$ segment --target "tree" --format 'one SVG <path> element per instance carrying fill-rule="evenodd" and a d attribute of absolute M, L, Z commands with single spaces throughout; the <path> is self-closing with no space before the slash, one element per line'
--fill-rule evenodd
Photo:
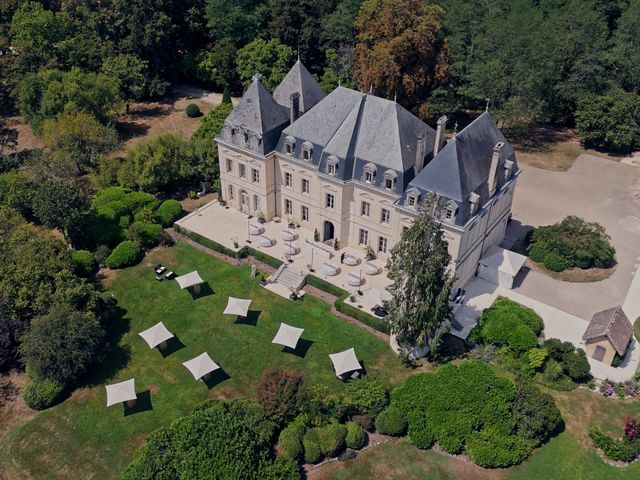
<path fill-rule="evenodd" d="M 516 382 L 516 393 L 514 401 L 514 411 L 516 431 L 519 436 L 532 441 L 537 445 L 544 443 L 552 433 L 559 429 L 563 424 L 563 419 L 552 397 L 539 391 L 529 380 L 522 378 L 518 378 Z"/>
<path fill-rule="evenodd" d="M 637 47 L 640 41 L 640 0 L 630 0 L 627 8 L 621 14 L 617 23 L 617 27 L 612 38 L 612 67 L 621 87 L 627 91 L 631 91 L 640 92 L 640 51 Z"/>
<path fill-rule="evenodd" d="M 354 24 L 356 17 L 364 0 L 340 0 L 333 11 L 322 19 L 321 25 L 322 27 L 321 36 L 322 40 L 327 48 L 336 48 L 341 45 L 351 45 L 355 43 L 355 31 Z"/>
<path fill-rule="evenodd" d="M 441 24 L 444 11 L 438 5 L 430 5 L 422 0 L 365 0 L 356 19 L 357 39 L 355 65 L 355 73 L 361 88 L 372 89 L 377 93 L 390 98 L 397 96 L 400 103 L 415 111 L 436 87 L 444 85 L 448 78 L 449 70 L 449 52 Z"/>
<path fill-rule="evenodd" d="M 206 11 L 207 25 L 210 31 L 210 36 L 217 45 L 220 41 L 228 40 L 238 48 L 245 45 L 261 33 L 263 19 L 265 11 L 264 4 L 264 0 L 239 0 L 232 2 L 225 0 L 207 0 Z"/>
<path fill-rule="evenodd" d="M 237 72 L 245 87 L 249 85 L 254 75 L 259 74 L 266 88 L 272 91 L 282 80 L 289 70 L 295 59 L 295 53 L 291 48 L 275 39 L 267 41 L 258 38 L 237 51 Z"/>
<path fill-rule="evenodd" d="M 195 159 L 194 162 L 194 175 L 204 181 L 209 181 L 216 182 L 219 178 L 219 165 L 217 144 L 214 140 L 220 132 L 226 118 L 233 109 L 233 104 L 229 101 L 228 103 L 223 103 L 208 113 L 196 131 L 191 138 L 191 142 Z"/>
<path fill-rule="evenodd" d="M 444 237 L 440 222 L 445 206 L 445 200 L 430 193 L 420 206 L 419 211 L 412 225 L 402 236 L 401 240 L 392 248 L 390 257 L 387 263 L 388 277 L 392 282 L 388 289 L 391 296 L 387 317 L 391 331 L 395 336 L 402 352 L 407 354 L 415 347 L 423 348 L 429 346 L 432 353 L 448 327 L 450 291 L 454 280 L 448 271 L 450 259 L 447 242 Z"/>
<path fill-rule="evenodd" d="M 217 85 L 226 88 L 230 88 L 235 91 L 240 89 L 240 84 L 236 70 L 236 59 L 238 48 L 228 39 L 224 39 L 207 49 L 199 50 L 195 55 L 195 77 L 203 81 L 212 82 Z"/>
<path fill-rule="evenodd" d="M 43 224 L 48 227 L 59 229 L 68 240 L 70 231 L 74 227 L 83 214 L 88 208 L 88 203 L 85 195 L 81 188 L 75 184 L 72 180 L 60 178 L 50 178 L 41 183 L 34 193 L 32 206 L 35 217 Z"/>
<path fill-rule="evenodd" d="M 81 312 L 68 305 L 55 305 L 46 315 L 33 319 L 28 330 L 21 339 L 20 352 L 21 358 L 28 368 L 31 376 L 35 379 L 40 380 L 48 379 L 64 384 L 69 384 L 78 378 L 93 363 L 97 360 L 100 345 L 104 336 L 104 332 L 99 322 L 93 315 Z"/>
<path fill-rule="evenodd" d="M 588 96 L 581 101 L 576 112 L 576 125 L 579 135 L 585 146 L 611 150 L 617 152 L 630 152 L 640 146 L 640 93 L 626 92 L 620 89 L 614 89 L 601 96 Z"/>
<path fill-rule="evenodd" d="M 303 383 L 303 376 L 301 372 L 285 370 L 280 367 L 269 367 L 263 372 L 258 385 L 256 395 L 256 399 L 258 403 L 264 410 L 266 416 L 278 424 L 283 425 L 294 418 L 298 413 L 301 406 L 302 397 L 301 394 Z"/>
<path fill-rule="evenodd" d="M 103 73 L 117 81 L 120 97 L 125 101 L 126 115 L 129 115 L 130 103 L 134 100 L 141 98 L 144 92 L 145 81 L 145 77 L 144 73 L 149 63 L 133 55 L 126 54 L 105 59 L 101 69 Z"/>
<path fill-rule="evenodd" d="M 88 168 L 94 168 L 98 163 L 98 159 L 102 156 L 113 151 L 119 145 L 117 133 L 113 127 L 103 125 L 93 116 L 84 112 L 76 112 L 72 113 L 64 113 L 56 118 L 44 120 L 42 131 L 42 137 L 46 146 L 56 154 L 67 156 L 76 165 L 78 174 L 84 174 Z"/>

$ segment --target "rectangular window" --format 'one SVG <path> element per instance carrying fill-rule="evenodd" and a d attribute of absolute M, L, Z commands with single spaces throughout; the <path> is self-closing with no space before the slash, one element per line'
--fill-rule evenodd
<path fill-rule="evenodd" d="M 336 175 L 336 170 L 337 172 L 336 166 L 337 165 L 333 163 L 329 163 L 327 166 L 327 173 L 330 175 Z"/>
<path fill-rule="evenodd" d="M 239 163 L 239 176 L 242 178 L 246 178 L 246 165 L 241 163 L 240 165 Z"/>
<path fill-rule="evenodd" d="M 260 174 L 259 170 L 255 169 L 252 169 L 252 182 L 255 183 L 259 183 L 260 181 Z"/>
<path fill-rule="evenodd" d="M 408 205 L 411 206 L 415 206 L 416 201 L 416 197 L 413 195 L 409 195 L 408 198 Z"/>
<path fill-rule="evenodd" d="M 368 217 L 370 213 L 370 203 L 365 201 L 362 201 L 361 204 L 361 214 L 362 216 L 366 216 Z"/>
<path fill-rule="evenodd" d="M 288 215 L 292 215 L 293 211 L 293 204 L 291 200 L 289 199 L 285 199 L 285 214 Z"/>
<path fill-rule="evenodd" d="M 293 182 L 293 176 L 291 173 L 285 172 L 285 178 L 284 176 L 285 182 L 285 186 L 287 187 L 291 187 Z"/>
<path fill-rule="evenodd" d="M 383 223 L 388 224 L 390 221 L 390 212 L 388 209 L 382 208 L 381 211 L 381 223 Z"/>
<path fill-rule="evenodd" d="M 333 209 L 334 207 L 335 199 L 333 194 L 326 194 L 326 196 L 325 207 Z"/>
<path fill-rule="evenodd" d="M 291 155 L 293 149 L 291 144 L 289 143 L 285 143 L 285 150 L 286 154 Z"/>
<path fill-rule="evenodd" d="M 310 181 L 307 179 L 302 178 L 302 193 L 304 193 L 308 194 L 310 191 Z"/>
<path fill-rule="evenodd" d="M 364 229 L 360 229 L 359 232 L 359 244 L 364 245 L 368 245 L 368 230 Z"/>
<path fill-rule="evenodd" d="M 380 236 L 378 239 L 378 252 L 385 253 L 387 252 L 387 238 L 385 237 Z"/>
<path fill-rule="evenodd" d="M 369 171 L 365 171 L 365 182 L 369 183 L 373 183 L 374 175 L 373 177 L 373 172 Z"/>
<path fill-rule="evenodd" d="M 228 158 L 227 158 L 226 162 L 227 166 L 227 173 L 232 173 L 233 171 L 233 160 Z"/>
<path fill-rule="evenodd" d="M 446 209 L 445 216 L 445 218 L 449 220 L 453 218 L 453 213 L 454 213 L 452 209 Z"/>
<path fill-rule="evenodd" d="M 229 200 L 233 200 L 234 198 L 234 190 L 233 185 L 229 185 L 228 192 L 229 190 Z"/>
<path fill-rule="evenodd" d="M 302 214 L 301 216 L 303 221 L 309 221 L 309 208 L 306 206 L 302 206 L 301 209 Z"/>
<path fill-rule="evenodd" d="M 307 149 L 303 149 L 303 159 L 307 161 L 310 159 L 310 151 Z"/>

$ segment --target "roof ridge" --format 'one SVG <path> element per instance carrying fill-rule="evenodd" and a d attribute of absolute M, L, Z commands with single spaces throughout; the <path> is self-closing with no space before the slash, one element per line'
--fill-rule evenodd
<path fill-rule="evenodd" d="M 361 97 L 361 99 L 358 105 L 358 110 L 354 126 L 354 137 L 350 143 L 349 148 L 347 153 L 352 152 L 355 161 L 355 152 L 358 146 L 360 134 L 360 127 L 362 119 L 363 112 L 367 97 L 366 94 Z M 352 168 L 352 178 L 355 178 L 355 173 L 356 163 L 354 160 Z M 353 143 L 353 147 L 351 146 Z"/>

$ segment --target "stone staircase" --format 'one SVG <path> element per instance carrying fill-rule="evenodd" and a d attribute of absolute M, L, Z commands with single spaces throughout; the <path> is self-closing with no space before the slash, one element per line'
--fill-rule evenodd
<path fill-rule="evenodd" d="M 277 283 L 282 285 L 291 289 L 298 290 L 304 285 L 305 281 L 305 275 L 303 272 L 299 272 L 290 268 L 286 265 L 281 266 L 278 270 L 274 275 L 272 279 L 273 283 Z"/>

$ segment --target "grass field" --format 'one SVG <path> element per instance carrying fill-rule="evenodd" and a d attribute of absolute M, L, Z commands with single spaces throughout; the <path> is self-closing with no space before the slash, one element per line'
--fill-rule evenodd
<path fill-rule="evenodd" d="M 396 383 L 412 372 L 404 368 L 386 344 L 375 337 L 331 315 L 327 304 L 308 296 L 299 302 L 290 302 L 269 292 L 250 279 L 250 267 L 235 267 L 212 258 L 185 244 L 153 252 L 141 265 L 118 272 L 114 278 L 108 280 L 108 291 L 117 301 L 123 315 L 116 328 L 123 333 L 118 347 L 92 376 L 89 386 L 76 390 L 72 396 L 61 404 L 39 414 L 10 432 L 0 446 L 0 469 L 15 471 L 17 475 L 41 479 L 52 478 L 117 478 L 149 432 L 189 413 L 196 404 L 210 397 L 230 398 L 242 395 L 251 396 L 262 372 L 268 365 L 279 364 L 292 369 L 303 369 L 308 382 L 324 384 L 332 391 L 339 391 L 345 387 L 334 375 L 328 354 L 354 346 L 368 373 Z M 135 377 L 137 394 L 149 395 L 152 409 L 125 416 L 120 406 L 105 408 L 104 384 L 122 380 Z M 173 281 L 156 282 L 150 265 L 161 261 L 179 274 L 197 269 L 213 291 L 195 299 Z M 207 351 L 229 377 L 209 389 L 203 383 L 195 381 L 181 362 Z M 184 346 L 165 358 L 156 350 L 150 350 L 137 333 L 161 320 L 176 335 Z M 305 356 L 286 353 L 271 342 L 281 321 L 305 328 L 303 338 L 309 341 Z M 222 314 L 229 295 L 253 299 L 250 317 L 255 323 L 235 324 L 236 319 Z"/>

